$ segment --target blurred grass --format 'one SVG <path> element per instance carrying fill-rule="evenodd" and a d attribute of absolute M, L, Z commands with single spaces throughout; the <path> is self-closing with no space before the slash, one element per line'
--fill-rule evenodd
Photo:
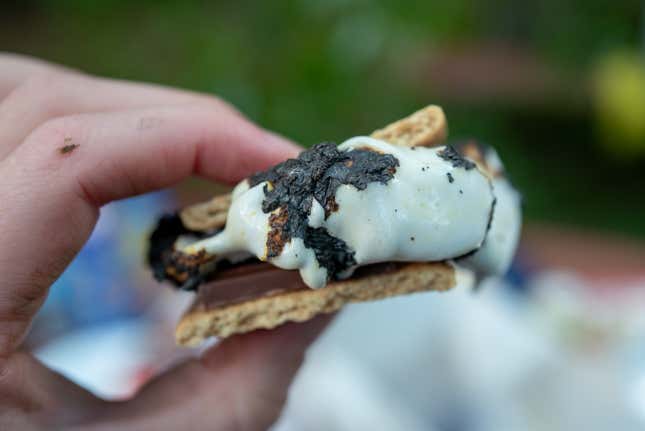
<path fill-rule="evenodd" d="M 397 1 L 330 0 L 207 2 L 96 0 L 34 0 L 7 4 L 0 18 L 0 49 L 26 53 L 102 75 L 125 79 L 148 81 L 217 94 L 234 103 L 252 119 L 307 146 L 323 140 L 340 141 L 349 136 L 367 132 L 429 103 L 442 104 L 448 113 L 451 137 L 477 137 L 499 148 L 512 177 L 524 193 L 527 218 L 567 223 L 645 236 L 644 160 L 612 158 L 608 133 L 598 133 L 588 86 L 597 59 L 616 50 L 638 50 L 642 28 L 641 1 L 549 0 L 527 4 L 510 0 L 473 2 L 463 0 L 403 2 Z M 508 97 L 493 87 L 488 98 L 473 100 L 443 90 L 442 76 L 432 76 L 426 65 L 465 46 L 477 47 L 489 41 L 501 41 L 527 53 L 562 83 L 537 102 L 530 86 L 520 93 L 526 98 Z M 512 76 L 517 61 L 513 59 L 499 70 Z"/>

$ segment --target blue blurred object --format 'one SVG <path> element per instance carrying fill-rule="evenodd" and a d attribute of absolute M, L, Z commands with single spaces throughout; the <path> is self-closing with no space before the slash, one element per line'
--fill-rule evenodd
<path fill-rule="evenodd" d="M 100 218 L 89 240 L 73 262 L 54 284 L 44 305 L 36 319 L 30 339 L 36 342 L 62 333 L 92 325 L 108 323 L 133 317 L 141 313 L 158 287 L 144 264 L 147 236 L 158 215 L 174 206 L 172 193 L 165 191 L 145 195 L 109 204 L 102 208 Z"/>
<path fill-rule="evenodd" d="M 504 279 L 509 287 L 519 293 L 526 293 L 527 286 L 533 271 L 529 257 L 523 252 L 521 245 L 518 250 L 515 258 L 507 274 L 505 274 Z"/>

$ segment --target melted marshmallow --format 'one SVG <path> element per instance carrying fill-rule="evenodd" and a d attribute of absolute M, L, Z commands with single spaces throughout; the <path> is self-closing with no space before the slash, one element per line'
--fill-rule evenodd
<path fill-rule="evenodd" d="M 365 190 L 359 190 L 351 185 L 340 185 L 334 196 L 339 208 L 326 219 L 322 205 L 314 199 L 308 218 L 310 227 L 323 227 L 333 236 L 343 240 L 355 254 L 356 266 L 336 276 L 349 277 L 357 266 L 386 261 L 437 261 L 453 259 L 481 248 L 470 260 L 463 259 L 461 263 L 469 263 L 486 272 L 497 273 L 508 266 L 515 247 L 517 232 L 511 232 L 504 238 L 505 223 L 510 219 L 520 232 L 516 213 L 510 208 L 514 201 L 498 197 L 498 209 L 503 215 L 497 223 L 494 217 L 491 230 L 499 239 L 485 241 L 494 197 L 490 180 L 478 169 L 463 169 L 438 156 L 445 147 L 428 148 L 422 147 L 411 148 L 395 146 L 369 137 L 356 137 L 346 141 L 338 147 L 339 152 L 362 148 L 393 155 L 400 163 L 393 176 L 386 184 L 376 182 L 370 183 Z M 262 211 L 266 181 L 251 187 L 246 179 L 235 188 L 225 230 L 210 238 L 192 244 L 182 250 L 187 253 L 195 253 L 202 250 L 220 257 L 247 251 L 262 260 L 267 260 L 267 240 L 270 214 Z M 324 287 L 328 279 L 327 269 L 320 265 L 313 250 L 305 247 L 303 239 L 297 237 L 286 243 L 277 257 L 268 260 L 282 269 L 298 269 L 305 283 L 312 288 Z"/>
<path fill-rule="evenodd" d="M 471 269 L 482 275 L 502 275 L 507 272 L 512 262 L 520 237 L 522 215 L 521 210 L 521 196 L 506 178 L 497 174 L 492 180 L 496 203 L 490 229 L 482 247 L 471 256 L 459 261 L 459 264 Z M 486 164 L 492 172 L 503 172 L 504 167 L 495 149 L 490 148 L 486 150 L 485 159 Z"/>

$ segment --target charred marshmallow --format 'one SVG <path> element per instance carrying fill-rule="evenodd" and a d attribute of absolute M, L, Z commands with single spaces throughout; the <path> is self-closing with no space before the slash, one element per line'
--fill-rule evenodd
<path fill-rule="evenodd" d="M 349 277 L 358 266 L 387 261 L 436 261 L 456 259 L 485 273 L 501 273 L 508 267 L 516 246 L 520 221 L 518 198 L 516 193 L 504 178 L 494 178 L 450 147 L 399 147 L 368 137 L 354 137 L 336 147 L 331 144 L 321 144 L 293 159 L 239 183 L 234 190 L 225 230 L 181 249 L 186 254 L 204 253 L 221 258 L 242 252 L 247 252 L 280 268 L 299 270 L 304 282 L 311 288 L 322 288 L 329 280 Z"/>

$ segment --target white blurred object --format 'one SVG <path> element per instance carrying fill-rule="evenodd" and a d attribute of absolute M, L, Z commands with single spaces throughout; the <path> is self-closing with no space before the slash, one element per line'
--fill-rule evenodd
<path fill-rule="evenodd" d="M 77 331 L 53 341 L 35 352 L 35 356 L 47 366 L 59 372 L 68 378 L 99 396 L 111 399 L 121 398 L 130 395 L 136 388 L 136 375 L 144 370 L 152 361 L 150 347 L 142 342 L 151 330 L 145 322 L 138 320 L 120 322 Z"/>
<path fill-rule="evenodd" d="M 173 335 L 175 323 L 192 298 L 191 294 L 167 289 L 160 293 L 144 315 L 136 319 L 115 321 L 75 331 L 53 340 L 35 351 L 34 355 L 44 364 L 100 397 L 108 399 L 120 399 L 129 397 L 152 375 L 168 367 L 187 356 L 194 354 L 193 350 L 176 348 Z"/>
<path fill-rule="evenodd" d="M 471 292 L 466 279 L 454 290 L 444 293 L 424 293 L 346 307 L 325 335 L 311 350 L 305 365 L 292 387 L 288 404 L 274 431 L 302 430 L 407 429 L 450 429 L 483 431 L 542 430 L 642 430 L 645 425 L 643 382 L 635 377 L 645 375 L 645 358 L 623 353 L 645 337 L 645 329 L 640 311 L 645 307 L 645 285 L 607 300 L 595 294 L 582 280 L 568 274 L 546 273 L 532 282 L 533 299 L 511 293 L 498 282 L 491 281 L 478 293 Z M 384 425 L 380 427 L 367 426 L 364 418 L 371 418 Z"/>
<path fill-rule="evenodd" d="M 309 431 L 346 430 L 364 430 L 385 431 L 402 429 L 410 431 L 433 431 L 423 425 L 415 412 L 392 396 L 379 379 L 362 369 L 356 359 L 349 357 L 342 351 L 331 349 L 316 349 L 309 354 L 316 356 L 316 361 L 327 364 L 322 374 L 316 367 L 306 367 L 300 372 L 298 380 L 316 389 L 316 396 L 301 397 L 302 385 L 292 387 L 290 404 L 280 421 L 271 428 L 272 431 L 299 431 L 305 429 Z"/>
<path fill-rule="evenodd" d="M 471 280 L 459 273 L 459 287 L 444 293 L 431 292 L 348 306 L 311 350 L 291 389 L 288 405 L 272 431 L 313 430 L 447 430 L 490 431 L 540 430 L 633 431 L 645 429 L 645 281 L 600 288 L 569 273 L 549 272 L 532 279 L 529 296 L 516 294 L 497 281 L 490 281 L 477 293 L 470 291 Z M 172 327 L 190 295 L 171 294 L 169 290 L 148 313 L 154 319 L 128 322 L 79 332 L 52 342 L 35 353 L 43 362 L 101 396 L 119 399 L 132 393 L 148 374 L 159 370 L 193 351 L 173 349 Z"/>

